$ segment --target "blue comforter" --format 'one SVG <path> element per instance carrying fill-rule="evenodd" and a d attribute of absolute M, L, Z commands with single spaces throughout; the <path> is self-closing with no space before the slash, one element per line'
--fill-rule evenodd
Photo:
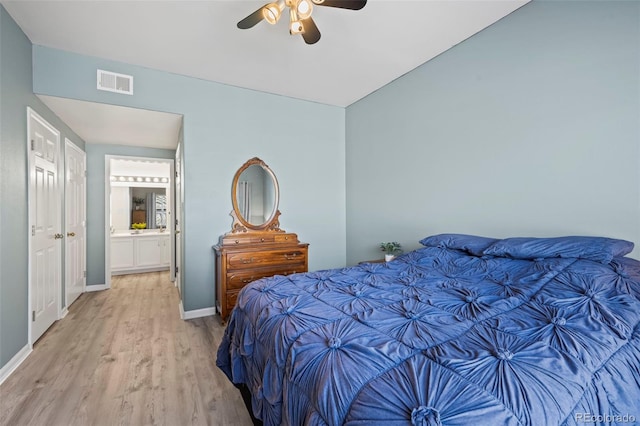
<path fill-rule="evenodd" d="M 640 262 L 619 256 L 605 263 L 588 259 L 558 256 L 519 259 L 509 255 L 472 255 L 466 251 L 441 246 L 418 249 L 385 264 L 367 263 L 347 268 L 267 278 L 252 283 L 241 292 L 218 351 L 217 364 L 234 384 L 245 383 L 252 393 L 253 413 L 268 425 L 356 425 L 532 425 L 627 424 L 640 421 Z"/>

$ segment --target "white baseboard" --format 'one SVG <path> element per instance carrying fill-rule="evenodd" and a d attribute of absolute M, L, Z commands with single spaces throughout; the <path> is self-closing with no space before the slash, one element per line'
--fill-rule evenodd
<path fill-rule="evenodd" d="M 216 311 L 214 307 L 207 308 L 195 310 L 185 311 L 183 307 L 182 301 L 179 302 L 180 319 L 187 320 L 203 317 L 216 315 Z"/>
<path fill-rule="evenodd" d="M 67 307 L 64 307 L 60 315 L 60 318 L 58 319 L 61 319 L 67 316 L 68 312 L 68 311 Z"/>
<path fill-rule="evenodd" d="M 88 285 L 85 287 L 85 291 L 88 292 L 100 291 L 110 289 L 108 288 L 110 287 L 105 284 L 101 284 L 97 285 Z"/>
<path fill-rule="evenodd" d="M 25 345 L 11 360 L 0 369 L 0 385 L 13 373 L 28 356 L 32 351 L 32 347 L 29 345 Z"/>
<path fill-rule="evenodd" d="M 114 270 L 112 268 L 111 274 L 112 276 L 133 274 L 153 272 L 169 271 L 169 266 L 161 266 L 159 267 L 137 268 L 132 269 Z"/>

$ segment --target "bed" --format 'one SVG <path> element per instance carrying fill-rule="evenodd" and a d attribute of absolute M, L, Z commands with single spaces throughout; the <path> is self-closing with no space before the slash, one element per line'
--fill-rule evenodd
<path fill-rule="evenodd" d="M 389 263 L 366 263 L 351 267 L 260 279 L 241 290 L 217 353 L 217 364 L 232 382 L 250 389 L 254 416 L 267 425 L 536 425 L 629 424 L 640 420 L 640 262 L 625 256 L 633 250 L 632 242 L 598 237 L 523 238 L 494 239 L 470 235 L 442 234 L 421 239 L 422 248 L 400 255 Z"/>

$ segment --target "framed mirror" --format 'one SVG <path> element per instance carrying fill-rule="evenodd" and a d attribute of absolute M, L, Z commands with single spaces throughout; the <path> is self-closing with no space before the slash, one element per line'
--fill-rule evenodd
<path fill-rule="evenodd" d="M 231 232 L 248 232 L 252 230 L 260 231 L 279 230 L 278 218 L 280 214 L 278 209 L 279 197 L 279 191 L 278 182 L 274 173 L 261 159 L 254 157 L 242 165 L 234 176 L 232 184 L 232 200 L 233 210 L 231 214 L 234 220 Z"/>

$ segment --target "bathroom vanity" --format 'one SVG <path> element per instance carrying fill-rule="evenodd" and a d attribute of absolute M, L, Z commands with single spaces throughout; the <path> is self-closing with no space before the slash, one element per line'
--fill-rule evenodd
<path fill-rule="evenodd" d="M 144 230 L 137 232 L 132 230 L 128 231 L 116 232 L 111 235 L 111 271 L 113 275 L 117 275 L 157 271 L 168 270 L 170 266 L 170 256 L 171 252 L 170 239 L 170 235 L 168 231 L 162 232 L 158 230 Z"/>

